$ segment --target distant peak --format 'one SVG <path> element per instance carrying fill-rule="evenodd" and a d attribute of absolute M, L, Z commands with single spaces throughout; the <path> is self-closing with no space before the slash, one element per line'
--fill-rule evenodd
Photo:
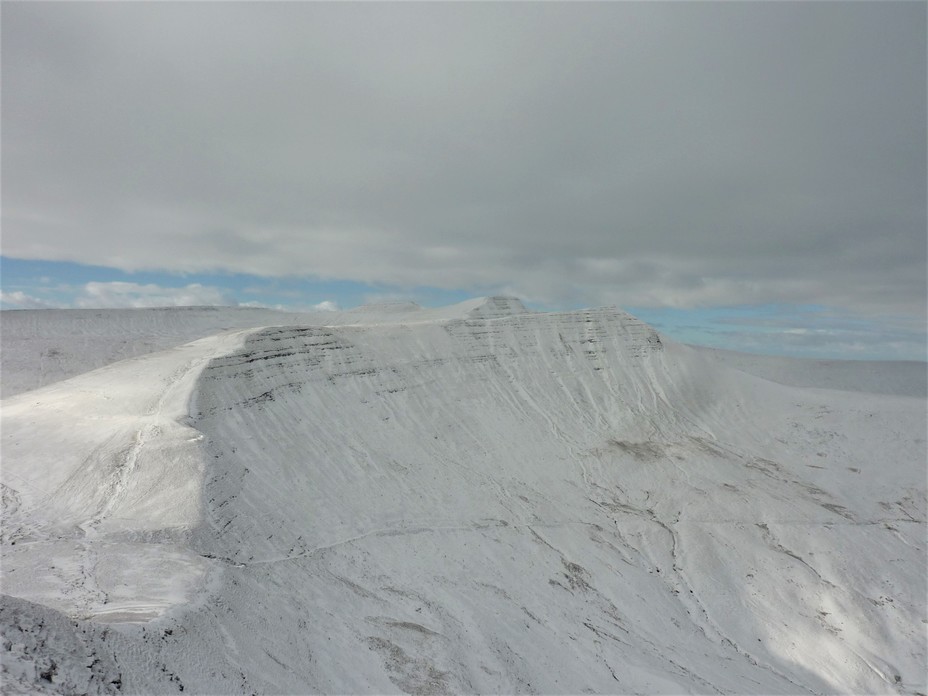
<path fill-rule="evenodd" d="M 468 313 L 468 316 L 472 318 L 494 318 L 529 313 L 529 311 L 519 299 L 511 296 L 492 296 L 484 299 L 484 301 Z"/>
<path fill-rule="evenodd" d="M 418 304 L 411 301 L 386 301 L 388 302 L 372 303 L 365 304 L 350 310 L 350 312 L 365 313 L 399 313 L 420 311 L 423 308 Z"/>

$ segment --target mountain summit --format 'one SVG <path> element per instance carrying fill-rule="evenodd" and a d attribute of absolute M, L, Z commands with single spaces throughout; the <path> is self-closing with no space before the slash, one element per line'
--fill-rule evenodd
<path fill-rule="evenodd" d="M 505 296 L 493 296 L 485 298 L 483 302 L 468 313 L 468 316 L 475 318 L 483 318 L 488 319 L 528 313 L 529 311 L 518 298 Z"/>

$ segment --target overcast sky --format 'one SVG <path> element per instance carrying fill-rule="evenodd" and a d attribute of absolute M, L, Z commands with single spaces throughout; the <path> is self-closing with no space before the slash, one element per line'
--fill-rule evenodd
<path fill-rule="evenodd" d="M 748 3 L 2 3 L 2 253 L 7 260 L 64 261 L 132 272 L 247 275 L 254 278 L 354 282 L 397 289 L 430 288 L 446 292 L 508 292 L 551 308 L 612 304 L 628 307 L 702 309 L 726 306 L 811 307 L 868 319 L 874 332 L 903 322 L 924 354 L 926 277 L 926 4 L 922 2 Z M 17 291 L 5 282 L 4 307 Z"/>

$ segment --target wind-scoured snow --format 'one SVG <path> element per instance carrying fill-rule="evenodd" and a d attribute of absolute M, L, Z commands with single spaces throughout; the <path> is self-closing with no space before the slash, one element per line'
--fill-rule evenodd
<path fill-rule="evenodd" d="M 3 677 L 9 691 L 256 693 L 926 693 L 925 398 L 786 386 L 726 366 L 710 354 L 669 342 L 632 316 L 615 309 L 533 314 L 511 298 L 489 298 L 440 309 L 370 307 L 303 321 L 225 333 L 106 367 L 2 401 L 3 431 Z"/>
<path fill-rule="evenodd" d="M 117 361 L 159 351 L 227 330 L 297 321 L 313 321 L 310 315 L 295 316 L 267 309 L 200 307 L 127 309 L 7 310 L 2 312 L 2 330 L 0 334 L 0 354 L 2 358 L 2 399 L 68 378 Z"/>

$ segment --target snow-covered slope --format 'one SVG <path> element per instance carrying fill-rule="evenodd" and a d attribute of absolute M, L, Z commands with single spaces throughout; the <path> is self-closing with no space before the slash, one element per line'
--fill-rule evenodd
<path fill-rule="evenodd" d="M 283 325 L 221 335 L 108 367 L 3 401 L 4 594 L 0 612 L 5 683 L 25 690 L 80 683 L 75 690 L 218 693 L 511 693 L 850 693 L 925 693 L 925 399 L 788 387 L 728 368 L 697 350 L 667 342 L 640 321 L 614 308 L 555 314 L 529 313 L 515 300 L 491 298 L 442 310 L 373 308 L 327 316 L 327 323 Z"/>
<path fill-rule="evenodd" d="M 201 307 L 182 308 L 55 310 L 5 310 L 0 313 L 0 355 L 3 361 L 0 376 L 0 394 L 5 398 L 71 377 L 117 361 L 162 350 L 227 330 L 289 322 L 312 320 L 309 316 L 294 317 L 286 313 L 266 309 Z"/>
<path fill-rule="evenodd" d="M 505 297 L 478 298 L 445 308 L 425 309 L 412 302 L 393 302 L 364 305 L 348 311 L 305 313 L 284 312 L 263 308 L 233 307 L 181 307 L 132 309 L 0 310 L 0 354 L 3 368 L 0 372 L 0 395 L 5 398 L 78 375 L 120 360 L 137 357 L 223 332 L 270 325 L 331 325 L 415 322 L 465 317 L 474 312 L 485 318 L 528 312 L 518 299 Z"/>

